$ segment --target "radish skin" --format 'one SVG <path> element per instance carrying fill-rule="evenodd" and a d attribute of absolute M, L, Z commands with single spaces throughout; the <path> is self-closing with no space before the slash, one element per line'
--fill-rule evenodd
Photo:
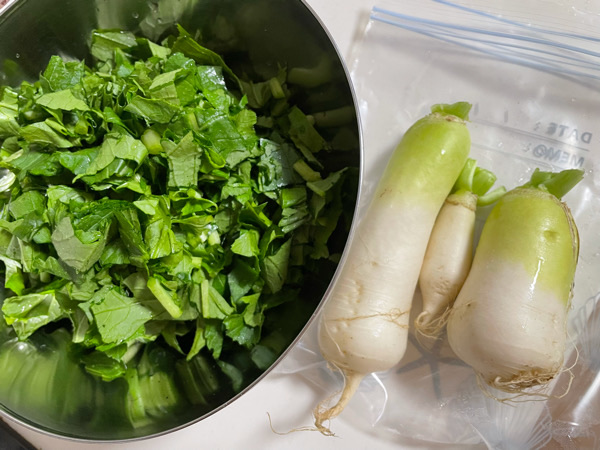
<path fill-rule="evenodd" d="M 568 207 L 558 199 L 582 178 L 582 171 L 572 170 L 554 174 L 535 172 L 531 182 L 504 195 L 493 208 L 483 228 L 471 269 L 451 312 L 447 327 L 449 344 L 458 357 L 471 366 L 482 380 L 492 387 L 510 393 L 521 393 L 529 388 L 545 385 L 562 370 L 566 339 L 566 324 L 579 248 L 579 240 L 576 226 Z"/>
<path fill-rule="evenodd" d="M 473 258 L 473 244 L 477 206 L 486 206 L 496 201 L 507 191 L 503 186 L 488 192 L 496 180 L 496 176 L 487 170 L 477 167 L 475 160 L 469 158 L 454 187 L 453 192 L 447 198 L 436 220 L 428 245 L 419 278 L 419 282 L 423 303 L 423 310 L 415 320 L 415 329 L 420 336 L 436 339 L 445 327 L 450 309 L 460 290 L 468 274 Z"/>
<path fill-rule="evenodd" d="M 473 254 L 473 242 L 476 214 L 477 197 L 469 191 L 461 194 L 451 194 L 446 200 L 436 220 L 424 260 L 419 279 L 419 285 L 423 300 L 423 310 L 415 320 L 415 329 L 421 334 L 427 337 L 436 337 L 443 328 L 445 324 L 446 313 L 458 294 L 468 274 L 471 265 Z"/>
<path fill-rule="evenodd" d="M 344 263 L 324 307 L 319 326 L 319 346 L 324 358 L 344 374 L 345 386 L 338 403 L 329 409 L 319 404 L 314 412 L 316 428 L 324 434 L 332 434 L 322 423 L 337 416 L 350 400 L 364 377 L 370 373 L 388 370 L 400 361 L 406 351 L 410 309 L 426 247 L 436 216 L 466 162 L 470 148 L 470 136 L 464 120 L 469 109 L 464 103 L 431 108 L 434 112 L 416 122 L 405 134 L 393 153 L 375 191 L 373 198 L 362 220 L 358 223 Z M 453 116 L 452 111 L 461 111 L 461 117 Z"/>

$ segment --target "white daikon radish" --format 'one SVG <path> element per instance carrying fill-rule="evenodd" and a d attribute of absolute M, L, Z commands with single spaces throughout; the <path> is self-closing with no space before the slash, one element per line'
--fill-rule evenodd
<path fill-rule="evenodd" d="M 579 248 L 579 239 L 576 225 L 568 207 L 559 199 L 581 180 L 583 172 L 579 170 L 566 170 L 559 173 L 535 171 L 530 182 L 505 194 L 495 205 L 485 223 L 476 250 L 471 269 L 451 311 L 447 327 L 449 344 L 458 357 L 471 366 L 482 380 L 491 387 L 510 393 L 525 393 L 530 387 L 542 387 L 562 371 L 567 333 L 567 314 L 570 304 Z"/>
<path fill-rule="evenodd" d="M 316 428 L 325 434 L 331 434 L 324 422 L 338 415 L 348 403 L 364 376 L 370 373 L 388 370 L 400 361 L 406 350 L 410 310 L 428 240 L 438 212 L 461 172 L 470 151 L 470 136 L 465 123 L 471 104 L 462 102 L 451 105 L 437 105 L 432 108 L 432 113 L 416 122 L 405 134 L 393 153 L 379 182 L 370 205 L 357 226 L 344 264 L 324 307 L 319 330 L 319 343 L 322 355 L 333 366 L 344 373 L 345 386 L 336 405 L 328 409 L 321 403 L 314 411 Z"/>
<path fill-rule="evenodd" d="M 477 207 L 490 205 L 507 192 L 503 186 L 488 192 L 496 180 L 496 176 L 490 171 L 477 167 L 476 161 L 469 158 L 451 193 L 447 198 L 437 218 L 430 238 L 419 278 L 419 286 L 422 294 L 423 310 L 415 320 L 415 330 L 425 337 L 436 338 L 446 325 L 450 309 L 468 274 L 473 257 L 473 242 Z"/>

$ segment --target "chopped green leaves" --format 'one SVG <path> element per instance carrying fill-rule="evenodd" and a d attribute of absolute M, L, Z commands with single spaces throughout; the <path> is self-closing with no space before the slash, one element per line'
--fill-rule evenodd
<path fill-rule="evenodd" d="M 125 107 L 125 111 L 130 112 L 150 122 L 155 122 L 161 124 L 168 124 L 178 112 L 179 108 L 175 105 L 163 99 L 147 98 L 137 95 L 130 100 L 129 104 Z"/>
<path fill-rule="evenodd" d="M 96 325 L 105 343 L 120 343 L 125 342 L 133 337 L 147 321 L 149 321 L 153 316 L 152 312 L 134 298 L 126 296 L 120 293 L 115 289 L 109 289 L 98 303 L 94 303 L 90 308 L 93 314 Z"/>
<path fill-rule="evenodd" d="M 0 265 L 7 294 L 2 307 L 3 319 L 22 340 L 49 325 L 70 330 L 74 355 L 89 373 L 105 381 L 124 378 L 129 388 L 129 413 L 133 422 L 142 424 L 151 410 L 173 402 L 178 395 L 172 377 L 174 366 L 182 377 L 219 370 L 236 390 L 243 386 L 245 373 L 233 362 L 240 351 L 254 370 L 263 370 L 276 353 L 260 358 L 256 356 L 269 320 L 277 322 L 277 307 L 295 301 L 306 276 L 320 276 L 314 260 L 330 258 L 327 242 L 341 215 L 341 189 L 346 171 L 329 172 L 317 157 L 331 148 L 302 110 L 288 106 L 290 91 L 283 68 L 275 78 L 258 83 L 239 79 L 219 55 L 199 44 L 181 27 L 179 36 L 164 40 L 161 45 L 119 30 L 96 30 L 91 37 L 91 53 L 97 61 L 95 67 L 53 56 L 37 82 L 0 88 L 0 165 L 11 173 L 0 197 Z M 199 403 L 219 385 L 213 380 L 204 387 L 197 384 L 190 393 Z M 153 389 L 161 395 L 159 404 L 148 394 Z"/>
<path fill-rule="evenodd" d="M 260 235 L 257 230 L 242 230 L 239 237 L 234 241 L 231 247 L 232 252 L 240 255 L 248 257 L 257 256 L 259 253 L 258 243 Z"/>
<path fill-rule="evenodd" d="M 44 94 L 36 100 L 37 104 L 50 109 L 68 111 L 78 110 L 83 111 L 87 111 L 90 109 L 84 101 L 74 96 L 73 92 L 69 89 Z"/>
<path fill-rule="evenodd" d="M 118 30 L 97 30 L 92 33 L 92 40 L 91 49 L 92 55 L 100 61 L 107 61 L 113 59 L 116 49 L 125 49 L 136 45 L 136 38 L 132 33 Z"/>
<path fill-rule="evenodd" d="M 20 339 L 25 339 L 38 329 L 43 326 L 65 316 L 55 296 L 53 291 L 43 293 L 32 294 L 10 297 L 4 301 L 2 312 L 7 323 L 13 327 Z"/>
<path fill-rule="evenodd" d="M 85 74 L 85 67 L 83 62 L 75 61 L 65 61 L 59 56 L 54 55 L 51 58 L 42 76 L 42 81 L 47 83 L 50 92 L 65 90 L 75 86 L 81 82 Z"/>
<path fill-rule="evenodd" d="M 167 184 L 172 187 L 179 187 L 196 186 L 198 181 L 200 161 L 200 153 L 198 145 L 194 142 L 193 133 L 190 131 L 184 136 L 178 144 L 173 146 L 166 152 L 170 170 L 170 176 Z"/>
<path fill-rule="evenodd" d="M 75 233 L 71 219 L 65 216 L 56 226 L 52 234 L 52 243 L 56 252 L 61 260 L 74 269 L 79 272 L 85 272 L 91 268 L 100 258 L 102 254 L 108 238 L 108 227 L 105 227 L 104 232 L 95 239 L 84 243 Z"/>

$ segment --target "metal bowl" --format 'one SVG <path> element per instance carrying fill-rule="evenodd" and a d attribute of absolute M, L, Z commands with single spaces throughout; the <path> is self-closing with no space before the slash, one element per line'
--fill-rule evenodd
<path fill-rule="evenodd" d="M 356 105 L 347 71 L 330 37 L 309 7 L 301 0 L 57 0 L 9 0 L 0 10 L 0 85 L 16 85 L 25 80 L 36 80 L 51 56 L 57 54 L 67 59 L 89 59 L 88 47 L 91 30 L 99 28 L 115 28 L 133 31 L 154 40 L 162 37 L 178 23 L 194 35 L 201 36 L 202 44 L 221 54 L 234 71 L 250 74 L 258 79 L 274 76 L 280 66 L 301 70 L 325 66 L 325 79 L 305 83 L 297 103 L 307 114 L 339 108 L 346 112 L 344 123 L 330 125 L 324 134 L 329 139 L 343 135 L 345 151 L 336 152 L 327 162 L 334 168 L 344 166 L 359 168 L 361 160 L 360 135 Z M 287 347 L 272 349 L 278 356 L 270 367 L 263 367 L 249 373 L 242 389 L 236 392 L 229 390 L 217 393 L 204 404 L 186 406 L 183 410 L 157 416 L 143 426 L 131 427 L 124 418 L 110 411 L 111 398 L 124 389 L 124 385 L 114 381 L 101 386 L 73 362 L 61 361 L 94 387 L 96 393 L 92 399 L 81 405 L 77 415 L 66 418 L 62 413 L 64 395 L 77 395 L 64 379 L 46 380 L 49 387 L 44 399 L 27 399 L 26 395 L 0 395 L 0 413 L 32 429 L 64 438 L 88 441 L 119 441 L 152 437 L 174 431 L 198 421 L 216 412 L 242 395 L 265 376 L 300 336 L 314 317 L 335 273 L 336 267 L 334 263 L 303 291 L 302 306 L 288 312 L 294 319 L 290 323 L 267 331 L 287 336 Z M 345 193 L 351 207 L 345 213 L 348 225 L 352 220 L 360 183 L 358 174 L 354 187 Z M 348 236 L 348 228 L 336 231 L 334 240 L 338 252 L 342 252 Z M 53 342 L 39 344 L 52 353 Z M 36 371 L 31 364 L 21 370 Z"/>

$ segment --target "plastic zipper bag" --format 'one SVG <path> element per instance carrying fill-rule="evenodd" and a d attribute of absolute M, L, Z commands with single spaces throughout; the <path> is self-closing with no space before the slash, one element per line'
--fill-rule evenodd
<path fill-rule="evenodd" d="M 501 402 L 487 395 L 478 384 L 473 370 L 455 357 L 444 338 L 429 347 L 423 346 L 411 331 L 407 353 L 398 366 L 389 371 L 368 376 L 342 416 L 356 425 L 407 446 L 497 448 L 593 448 L 600 433 L 598 410 L 600 401 L 599 348 L 589 327 L 600 327 L 595 299 L 600 290 L 600 234 L 600 178 L 596 174 L 600 168 L 600 16 L 577 6 L 548 2 L 526 2 L 504 1 L 490 5 L 483 1 L 460 2 L 409 0 L 384 2 L 374 8 L 365 32 L 352 55 L 351 74 L 358 96 L 364 135 L 364 170 L 361 211 L 367 203 L 389 156 L 405 130 L 435 103 L 472 102 L 469 127 L 473 142 L 471 154 L 480 166 L 493 171 L 508 189 L 526 183 L 535 169 L 556 171 L 574 167 L 585 170 L 584 180 L 565 197 L 578 225 L 581 247 L 569 325 L 569 343 L 564 365 L 569 369 L 550 386 L 549 400 L 533 399 L 520 402 Z M 317 320 L 277 370 L 281 373 L 298 373 L 328 393 L 341 389 L 342 375 L 328 367 L 318 351 Z M 410 313 L 414 317 L 421 309 L 418 289 Z M 479 231 L 489 208 L 478 212 Z M 587 406 L 577 400 L 582 396 L 588 399 Z"/>

